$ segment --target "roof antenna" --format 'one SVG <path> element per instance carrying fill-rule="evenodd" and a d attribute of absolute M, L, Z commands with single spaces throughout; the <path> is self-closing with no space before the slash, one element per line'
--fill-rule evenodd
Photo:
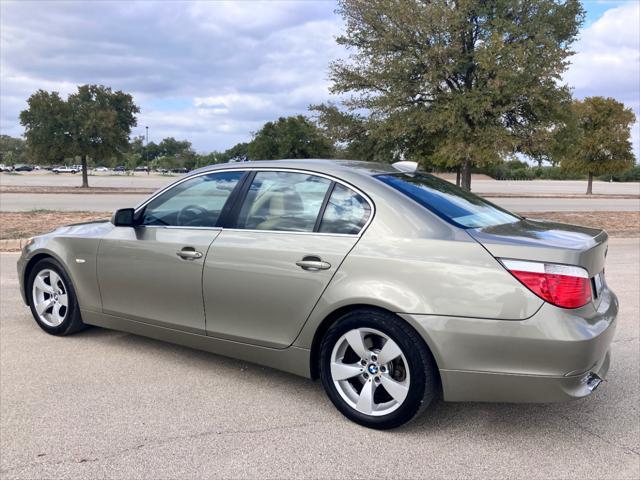
<path fill-rule="evenodd" d="M 416 171 L 418 167 L 418 163 L 414 161 L 400 161 L 392 164 L 393 167 L 397 170 L 401 172 L 407 173 L 411 173 L 416 172 Z"/>

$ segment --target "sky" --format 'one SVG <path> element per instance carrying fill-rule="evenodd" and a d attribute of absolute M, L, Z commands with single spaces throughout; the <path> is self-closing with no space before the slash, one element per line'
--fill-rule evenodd
<path fill-rule="evenodd" d="M 130 93 L 142 110 L 131 135 L 142 135 L 149 126 L 149 140 L 157 142 L 168 136 L 191 141 L 198 152 L 224 150 L 251 137 L 266 122 L 285 115 L 308 114 L 308 105 L 330 100 L 328 66 L 331 61 L 345 56 L 345 51 L 334 41 L 343 29 L 342 19 L 334 13 L 336 5 L 334 0 L 238 1 L 175 2 L 171 1 L 0 1 L 0 133 L 19 137 L 23 132 L 18 117 L 29 96 L 38 89 L 55 90 L 66 96 L 80 84 L 97 83 Z M 582 0 L 587 14 L 564 81 L 574 88 L 575 98 L 597 95 L 614 97 L 632 109 L 640 119 L 640 0 Z M 640 158 L 640 123 L 635 123 L 632 134 L 636 159 Z"/>

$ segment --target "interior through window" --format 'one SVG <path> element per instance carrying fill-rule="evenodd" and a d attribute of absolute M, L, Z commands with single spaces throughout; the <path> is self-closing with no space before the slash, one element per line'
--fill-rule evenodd
<path fill-rule="evenodd" d="M 340 184 L 336 184 L 328 202 L 320 225 L 319 232 L 327 233 L 348 234 L 358 234 L 367 221 L 371 213 L 371 208 L 368 203 L 362 196 L 350 189 Z"/>
<path fill-rule="evenodd" d="M 257 172 L 254 178 L 240 212 L 237 223 L 237 228 L 264 230 L 306 232 L 312 232 L 328 189 L 332 182 L 325 178 L 302 173 L 284 172 L 267 172 Z"/>
<path fill-rule="evenodd" d="M 141 222 L 144 225 L 196 227 L 216 227 L 224 205 L 244 173 L 240 171 L 232 171 L 196 176 L 175 186 L 154 199 L 145 207 Z"/>

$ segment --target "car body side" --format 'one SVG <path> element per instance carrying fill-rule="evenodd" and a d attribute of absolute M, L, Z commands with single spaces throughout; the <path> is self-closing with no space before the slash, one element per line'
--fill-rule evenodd
<path fill-rule="evenodd" d="M 341 313 L 362 306 L 375 307 L 397 314 L 415 328 L 430 349 L 440 373 L 445 400 L 526 401 L 549 401 L 580 397 L 590 393 L 583 380 L 585 372 L 593 371 L 605 376 L 609 361 L 608 347 L 615 328 L 617 298 L 607 287 L 597 304 L 591 303 L 574 311 L 557 308 L 544 302 L 509 274 L 487 249 L 466 231 L 452 225 L 373 177 L 369 168 L 361 165 L 290 161 L 286 162 L 253 162 L 233 166 L 238 170 L 285 168 L 326 175 L 347 182 L 366 194 L 375 206 L 374 216 L 338 269 L 310 313 L 301 322 L 302 328 L 291 345 L 280 348 L 213 337 L 145 323 L 104 313 L 97 275 L 97 257 L 102 237 L 116 227 L 106 222 L 69 226 L 36 238 L 25 250 L 18 265 L 23 295 L 28 267 L 41 256 L 55 257 L 66 269 L 77 293 L 84 323 L 125 331 L 262 364 L 307 377 L 317 377 L 317 354 L 322 335 Z M 231 168 L 227 166 L 205 170 L 213 172 Z"/>

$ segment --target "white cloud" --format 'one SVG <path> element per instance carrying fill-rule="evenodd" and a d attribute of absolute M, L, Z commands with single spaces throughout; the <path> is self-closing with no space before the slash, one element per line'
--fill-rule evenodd
<path fill-rule="evenodd" d="M 330 1 L 207 1 L 203 2 L 123 1 L 80 2 L 51 0 L 41 1 L 0 2 L 0 128 L 4 134 L 21 135 L 18 113 L 26 107 L 26 99 L 37 89 L 56 90 L 65 96 L 82 83 L 101 83 L 131 93 L 142 109 L 134 134 L 141 134 L 148 124 L 151 139 L 157 141 L 166 136 L 189 139 L 198 150 L 226 149 L 239 141 L 245 141 L 265 122 L 283 116 L 307 113 L 307 105 L 329 100 L 328 63 L 346 53 L 334 42 L 342 27 L 341 19 L 333 13 L 336 5 Z M 640 3 L 630 3 L 610 10 L 583 30 L 565 80 L 574 87 L 576 96 L 602 95 L 615 97 L 640 113 L 639 58 Z M 635 149 L 638 153 L 639 133 L 637 124 L 634 130 Z"/>
<path fill-rule="evenodd" d="M 334 40 L 341 20 L 333 14 L 334 4 L 326 1 L 228 2 L 135 2 L 105 1 L 97 2 L 1 2 L 1 104 L 0 127 L 3 133 L 18 135 L 23 133 L 18 121 L 19 112 L 26 107 L 26 100 L 36 89 L 56 90 L 68 95 L 80 83 L 101 83 L 131 93 L 142 110 L 134 134 L 140 134 L 148 124 L 152 140 L 158 140 L 167 135 L 191 140 L 198 150 L 225 149 L 239 141 L 246 140 L 265 122 L 284 115 L 306 113 L 308 104 L 328 99 L 328 91 L 325 86 L 328 64 L 338 50 Z"/>
<path fill-rule="evenodd" d="M 576 55 L 571 58 L 572 64 L 564 76 L 565 81 L 574 88 L 574 95 L 579 98 L 590 96 L 606 96 L 615 98 L 634 110 L 637 120 L 632 130 L 632 137 L 636 159 L 640 159 L 640 3 L 630 1 L 629 3 L 606 11 L 601 17 L 581 32 L 580 38 L 575 47 Z"/>

